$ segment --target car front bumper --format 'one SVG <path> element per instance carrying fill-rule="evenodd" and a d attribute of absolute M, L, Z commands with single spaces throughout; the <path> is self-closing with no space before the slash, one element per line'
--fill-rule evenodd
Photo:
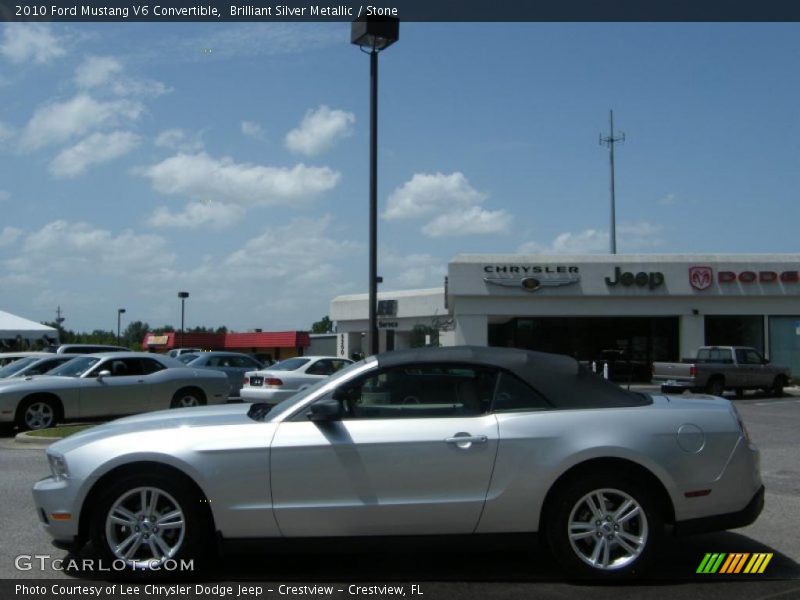
<path fill-rule="evenodd" d="M 74 544 L 79 532 L 79 510 L 74 503 L 75 493 L 69 479 L 63 479 L 57 480 L 51 476 L 37 482 L 33 487 L 33 496 L 37 513 L 45 531 L 54 538 L 54 543 L 67 545 Z"/>

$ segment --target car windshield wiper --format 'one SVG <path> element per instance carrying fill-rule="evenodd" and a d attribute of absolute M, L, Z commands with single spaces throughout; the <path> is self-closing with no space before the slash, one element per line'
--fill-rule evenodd
<path fill-rule="evenodd" d="M 272 409 L 273 405 L 266 403 L 253 403 L 247 414 L 251 419 L 259 421 L 263 419 Z"/>

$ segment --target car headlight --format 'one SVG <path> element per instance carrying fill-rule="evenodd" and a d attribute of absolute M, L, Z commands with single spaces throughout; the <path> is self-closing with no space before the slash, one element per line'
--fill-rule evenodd
<path fill-rule="evenodd" d="M 60 481 L 68 478 L 69 474 L 66 459 L 62 455 L 49 454 L 47 455 L 51 471 L 55 480 Z"/>

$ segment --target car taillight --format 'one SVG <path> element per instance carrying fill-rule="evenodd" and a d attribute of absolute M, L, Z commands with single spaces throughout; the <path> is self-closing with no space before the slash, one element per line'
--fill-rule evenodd
<path fill-rule="evenodd" d="M 696 377 L 697 373 L 697 370 L 696 365 L 692 364 L 689 368 L 689 373 L 691 377 Z"/>
<path fill-rule="evenodd" d="M 266 378 L 265 381 L 265 385 L 272 386 L 282 386 L 283 384 L 282 380 L 281 380 L 277 378 Z"/>
<path fill-rule="evenodd" d="M 250 382 L 250 378 L 246 376 L 243 379 L 243 385 L 249 386 Z"/>

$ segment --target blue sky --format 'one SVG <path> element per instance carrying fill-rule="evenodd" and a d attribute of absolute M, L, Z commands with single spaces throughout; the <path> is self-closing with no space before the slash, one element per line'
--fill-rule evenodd
<path fill-rule="evenodd" d="M 327 312 L 332 296 L 367 291 L 368 57 L 349 44 L 349 24 L 150 24 L 102 24 L 5 24 L 0 32 L 0 258 L 1 309 L 35 320 L 52 320 L 59 304 L 71 330 L 114 329 L 117 307 L 127 308 L 126 318 L 156 325 L 180 323 L 179 290 L 188 290 L 186 325 L 225 326 L 239 331 L 304 329 Z M 379 270 L 386 290 L 440 286 L 450 258 L 461 252 L 515 252 L 606 253 L 608 248 L 608 153 L 597 138 L 608 130 L 608 109 L 628 140 L 617 149 L 617 250 L 626 253 L 796 253 L 800 172 L 800 27 L 796 24 L 508 24 L 402 23 L 400 41 L 380 57 Z"/>

